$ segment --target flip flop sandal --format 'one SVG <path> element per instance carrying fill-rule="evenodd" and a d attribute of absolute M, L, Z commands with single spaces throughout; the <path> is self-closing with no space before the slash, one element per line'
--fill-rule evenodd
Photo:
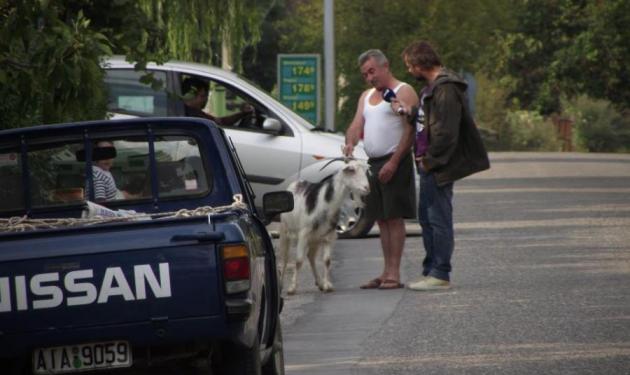
<path fill-rule="evenodd" d="M 379 286 L 378 289 L 385 290 L 392 289 L 396 289 L 403 288 L 404 286 L 405 285 L 395 280 L 387 279 L 388 280 L 384 280 Z"/>
<path fill-rule="evenodd" d="M 360 289 L 375 289 L 379 288 L 383 281 L 379 278 L 375 278 L 360 286 Z"/>

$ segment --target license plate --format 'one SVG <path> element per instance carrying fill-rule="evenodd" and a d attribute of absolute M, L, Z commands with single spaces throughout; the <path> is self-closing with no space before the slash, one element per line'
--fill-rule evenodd
<path fill-rule="evenodd" d="M 130 367 L 132 364 L 132 357 L 128 342 L 124 341 L 114 341 L 110 342 L 102 342 L 44 348 L 36 349 L 33 354 L 33 370 L 35 374 L 52 374 L 67 373 L 83 371 L 94 369 L 105 369 L 123 367 Z"/>

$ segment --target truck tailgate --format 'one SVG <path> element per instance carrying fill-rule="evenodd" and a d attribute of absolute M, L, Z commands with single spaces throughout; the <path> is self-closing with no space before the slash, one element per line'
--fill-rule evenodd
<path fill-rule="evenodd" d="M 177 241 L 175 236 L 211 231 L 206 218 L 181 220 L 144 222 L 60 231 L 54 235 L 35 232 L 28 236 L 17 236 L 3 239 L 0 249 L 0 332 L 11 335 L 38 331 L 145 322 L 150 320 L 204 317 L 221 315 L 224 307 L 220 305 L 222 289 L 217 270 L 217 244 L 212 241 Z"/>

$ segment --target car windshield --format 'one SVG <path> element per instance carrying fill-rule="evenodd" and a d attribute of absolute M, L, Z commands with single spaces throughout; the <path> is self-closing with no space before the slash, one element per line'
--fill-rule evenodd
<path fill-rule="evenodd" d="M 261 88 L 255 83 L 251 81 L 247 78 L 239 75 L 238 78 L 248 85 L 253 89 L 257 90 L 262 95 L 264 95 L 266 100 L 273 101 L 274 103 L 287 109 L 286 113 L 290 116 L 293 121 L 303 127 L 309 130 L 315 129 L 315 126 L 294 112 L 287 106 L 281 102 Z"/>

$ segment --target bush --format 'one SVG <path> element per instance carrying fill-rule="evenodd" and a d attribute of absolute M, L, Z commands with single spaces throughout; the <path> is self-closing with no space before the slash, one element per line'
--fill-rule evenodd
<path fill-rule="evenodd" d="M 565 116 L 570 117 L 574 122 L 573 140 L 577 150 L 595 152 L 630 152 L 630 118 L 625 117 L 614 108 L 608 101 L 592 99 L 586 96 L 580 96 L 570 101 L 564 100 L 563 105 Z"/>
<path fill-rule="evenodd" d="M 509 149 L 510 143 L 510 136 L 506 121 L 507 108 L 506 105 L 508 91 L 499 84 L 497 80 L 492 80 L 482 73 L 478 73 L 475 77 L 477 82 L 477 94 L 475 99 L 476 109 L 475 118 L 485 144 L 489 150 L 504 150 Z"/>
<path fill-rule="evenodd" d="M 520 110 L 516 111 L 507 111 L 506 122 L 509 131 L 510 149 L 517 151 L 561 151 L 561 143 L 558 139 L 556 129 L 551 120 L 545 118 L 537 112 Z"/>

